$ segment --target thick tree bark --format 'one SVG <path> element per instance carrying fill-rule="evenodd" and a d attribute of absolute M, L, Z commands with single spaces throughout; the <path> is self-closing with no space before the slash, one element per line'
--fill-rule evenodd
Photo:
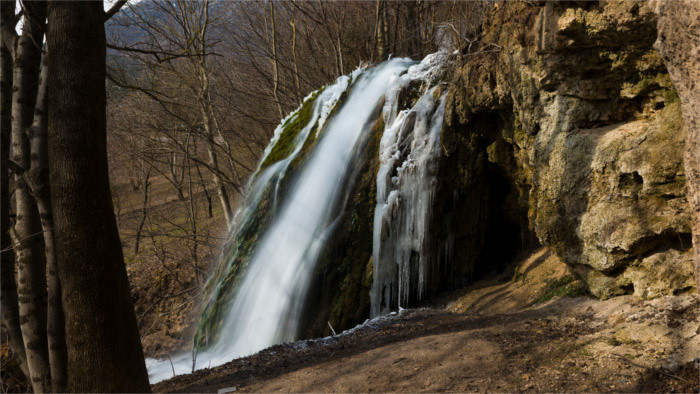
<path fill-rule="evenodd" d="M 47 337 L 47 298 L 46 265 L 42 232 L 38 209 L 32 192 L 27 181 L 30 164 L 30 144 L 27 131 L 32 124 L 37 95 L 43 36 L 43 22 L 45 18 L 46 2 L 34 2 L 25 4 L 29 16 L 25 15 L 22 35 L 17 42 L 17 46 L 14 58 L 13 69 L 12 126 L 11 130 L 12 160 L 18 167 L 14 175 L 15 183 L 16 220 L 13 229 L 14 247 L 18 271 L 18 294 L 20 321 L 31 384 L 34 392 L 44 392 L 50 390 L 50 379 Z"/>
<path fill-rule="evenodd" d="M 15 14 L 16 0 L 0 0 L 0 17 L 2 21 L 0 24 L 0 32 L 2 43 L 11 53 L 13 57 L 18 36 L 15 29 L 17 21 L 15 18 Z"/>
<path fill-rule="evenodd" d="M 62 302 L 66 320 L 66 340 L 68 351 L 68 375 L 67 390 L 82 392 L 146 392 L 150 389 L 113 210 L 108 179 L 106 142 L 105 51 L 104 13 L 102 2 L 51 1 L 49 5 L 47 38 L 51 54 L 48 60 L 50 78 L 49 83 L 49 153 L 52 208 L 54 215 L 56 250 L 59 276 L 62 287 Z"/>
<path fill-rule="evenodd" d="M 4 44 L 4 38 L 0 44 L 0 97 L 1 105 L 0 147 L 1 151 L 0 162 L 0 260 L 0 308 L 2 312 L 2 321 L 8 336 L 8 343 L 12 352 L 16 355 L 23 373 L 28 377 L 29 374 L 20 325 L 14 263 L 15 259 L 10 234 L 10 202 L 8 165 L 10 141 L 12 94 L 12 59 L 11 54 Z"/>
<path fill-rule="evenodd" d="M 48 268 L 48 297 L 47 336 L 52 389 L 55 393 L 65 391 L 67 360 L 65 341 L 65 325 L 61 302 L 61 289 L 56 267 L 55 241 L 53 217 L 50 194 L 47 129 L 48 103 L 47 104 L 48 79 L 47 55 L 44 51 L 44 58 L 42 62 L 39 87 L 37 97 L 33 124 L 30 130 L 31 162 L 29 173 L 29 178 L 34 196 L 36 201 L 42 226 L 46 260 Z"/>
<path fill-rule="evenodd" d="M 658 15 L 658 37 L 655 46 L 661 53 L 680 98 L 686 136 L 686 147 L 684 157 L 689 206 L 692 218 L 693 243 L 695 258 L 695 269 L 696 287 L 700 292 L 700 2 L 693 0 L 684 0 L 680 1 L 653 1 L 651 5 Z"/>

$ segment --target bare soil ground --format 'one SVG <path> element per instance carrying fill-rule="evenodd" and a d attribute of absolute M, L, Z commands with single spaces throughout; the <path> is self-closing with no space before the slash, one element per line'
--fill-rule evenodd
<path fill-rule="evenodd" d="M 492 278 L 478 283 L 451 297 L 453 301 L 446 306 L 406 311 L 402 314 L 370 322 L 359 328 L 328 338 L 274 346 L 249 357 L 235 360 L 222 366 L 176 377 L 152 387 L 157 392 L 277 391 L 300 392 L 319 391 L 350 392 L 389 391 L 514 391 L 696 392 L 700 391 L 698 358 L 700 354 L 700 296 L 687 294 L 646 301 L 627 296 L 601 301 L 585 297 L 570 297 L 579 293 L 577 283 L 569 278 L 568 268 L 545 249 L 540 249 L 518 264 L 515 275 Z"/>

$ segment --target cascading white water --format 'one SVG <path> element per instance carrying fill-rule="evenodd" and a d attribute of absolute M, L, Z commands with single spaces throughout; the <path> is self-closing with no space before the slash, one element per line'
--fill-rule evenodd
<path fill-rule="evenodd" d="M 312 119 L 295 139 L 295 149 L 289 157 L 268 167 L 259 173 L 250 188 L 250 195 L 236 218 L 236 228 L 250 220 L 249 214 L 266 187 L 270 187 L 271 182 L 279 183 L 293 157 L 297 155 L 313 126 L 318 123 L 326 123 L 317 143 L 285 197 L 279 201 L 279 206 L 266 232 L 258 240 L 244 275 L 220 322 L 221 326 L 216 342 L 197 354 L 195 369 L 219 365 L 238 357 L 248 355 L 271 345 L 295 339 L 305 296 L 320 252 L 333 227 L 336 206 L 347 192 L 347 179 L 360 143 L 368 130 L 365 124 L 389 85 L 414 62 L 409 59 L 395 59 L 363 72 L 358 71 L 350 92 L 333 116 L 328 117 L 340 96 L 348 87 L 348 80 L 340 79 L 317 98 Z M 152 383 L 162 380 L 175 374 L 188 373 L 193 369 L 193 354 L 183 354 L 166 360 L 148 360 L 149 377 Z M 262 160 L 270 154 L 273 145 L 279 140 L 282 129 L 278 129 Z M 228 270 L 238 251 L 234 251 L 229 263 Z M 218 293 L 220 282 L 212 293 Z M 287 120 L 299 115 L 292 114 Z"/>
<path fill-rule="evenodd" d="M 407 60 L 398 60 L 364 73 L 355 84 L 352 92 L 336 115 L 332 118 L 322 138 L 283 204 L 276 219 L 258 246 L 230 311 L 224 322 L 226 336 L 215 346 L 242 355 L 249 354 L 272 344 L 295 339 L 299 316 L 310 278 L 319 253 L 333 222 L 332 207 L 342 196 L 347 174 L 365 123 L 377 102 L 383 94 L 388 78 L 405 69 L 407 65 Z"/>
<path fill-rule="evenodd" d="M 429 88 L 443 68 L 447 55 L 444 51 L 427 56 L 421 63 L 410 67 L 408 72 L 395 80 L 388 91 L 384 110 L 385 128 L 380 144 L 380 166 L 377 176 L 377 202 L 375 210 L 373 241 L 373 282 L 370 296 L 372 317 L 388 313 L 393 308 L 400 308 L 407 305 L 411 293 L 422 299 L 425 289 L 426 275 L 434 258 L 429 230 L 439 157 L 440 136 L 445 105 L 443 96 L 436 102 L 434 95 L 437 87 Z M 426 90 L 412 108 L 397 112 L 399 94 L 415 82 L 426 86 Z"/>

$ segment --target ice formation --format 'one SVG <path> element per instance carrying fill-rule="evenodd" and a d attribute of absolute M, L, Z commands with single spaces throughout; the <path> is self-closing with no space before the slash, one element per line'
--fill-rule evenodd
<path fill-rule="evenodd" d="M 431 86 L 443 68 L 447 55 L 444 51 L 425 57 L 422 63 L 410 67 L 407 73 L 395 78 L 388 89 L 383 114 L 386 126 L 380 144 L 380 166 L 377 176 L 377 202 L 375 210 L 373 240 L 373 282 L 371 292 L 371 316 L 378 316 L 406 306 L 412 296 L 417 299 L 422 299 L 426 286 L 426 277 L 435 258 L 429 229 L 439 160 L 440 135 L 444 113 L 444 97 L 434 98 L 438 86 Z M 413 85 L 424 87 L 423 93 L 413 107 L 397 112 L 400 94 Z"/>

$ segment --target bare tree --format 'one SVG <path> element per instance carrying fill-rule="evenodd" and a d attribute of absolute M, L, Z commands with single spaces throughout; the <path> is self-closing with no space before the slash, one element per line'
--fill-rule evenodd
<path fill-rule="evenodd" d="M 33 120 L 38 88 L 40 63 L 41 59 L 46 2 L 25 3 L 22 35 L 17 37 L 13 57 L 13 84 L 11 137 L 12 153 L 12 161 L 14 169 L 16 218 L 12 231 L 15 256 L 18 267 L 18 293 L 20 322 L 32 387 L 35 392 L 50 391 L 50 376 L 47 337 L 47 310 L 46 261 L 44 253 L 44 243 L 38 208 L 30 187 L 28 176 L 31 163 L 30 158 L 30 144 L 28 132 Z"/>
<path fill-rule="evenodd" d="M 47 55 L 45 51 L 43 58 L 40 77 L 40 82 L 34 114 L 34 120 L 29 132 L 30 144 L 30 159 L 31 163 L 28 175 L 34 197 L 36 201 L 43 233 L 46 260 L 48 268 L 48 300 L 47 323 L 47 339 L 51 377 L 52 390 L 56 392 L 65 391 L 67 368 L 67 357 L 65 339 L 65 324 L 61 301 L 61 286 L 57 271 L 57 261 L 55 249 L 55 239 L 52 207 L 51 202 L 49 176 L 47 125 L 48 109 L 47 97 L 48 91 L 48 78 Z"/>
<path fill-rule="evenodd" d="M 48 43 L 51 53 L 48 59 L 50 112 L 48 118 L 51 195 L 54 215 L 56 250 L 59 275 L 63 290 L 63 305 L 66 318 L 66 342 L 68 346 L 68 391 L 97 391 L 148 392 L 150 389 L 113 210 L 108 178 L 106 142 L 105 46 L 104 13 L 101 2 L 51 2 L 48 13 Z"/>
<path fill-rule="evenodd" d="M 273 68 L 273 96 L 279 112 L 280 119 L 284 118 L 284 112 L 280 103 L 278 94 L 279 86 L 279 81 L 278 60 L 277 55 L 276 34 L 276 24 L 274 10 L 274 2 L 269 2 L 270 18 L 270 39 L 271 61 Z"/>
<path fill-rule="evenodd" d="M 0 3 L 2 18 L 2 41 L 0 45 L 0 56 L 1 66 L 0 71 L 1 105 L 2 113 L 0 117 L 1 124 L 0 131 L 1 166 L 0 177 L 1 186 L 0 193 L 0 228 L 2 232 L 0 240 L 0 296 L 3 326 L 7 333 L 10 348 L 14 355 L 18 358 L 20 367 L 24 374 L 29 376 L 25 350 L 20 325 L 17 290 L 15 278 L 15 258 L 10 235 L 10 200 L 9 177 L 10 131 L 12 127 L 11 117 L 13 77 L 12 66 L 13 61 L 11 53 L 7 45 L 14 50 L 14 44 L 16 40 L 14 32 L 14 3 L 4 1 Z"/>

